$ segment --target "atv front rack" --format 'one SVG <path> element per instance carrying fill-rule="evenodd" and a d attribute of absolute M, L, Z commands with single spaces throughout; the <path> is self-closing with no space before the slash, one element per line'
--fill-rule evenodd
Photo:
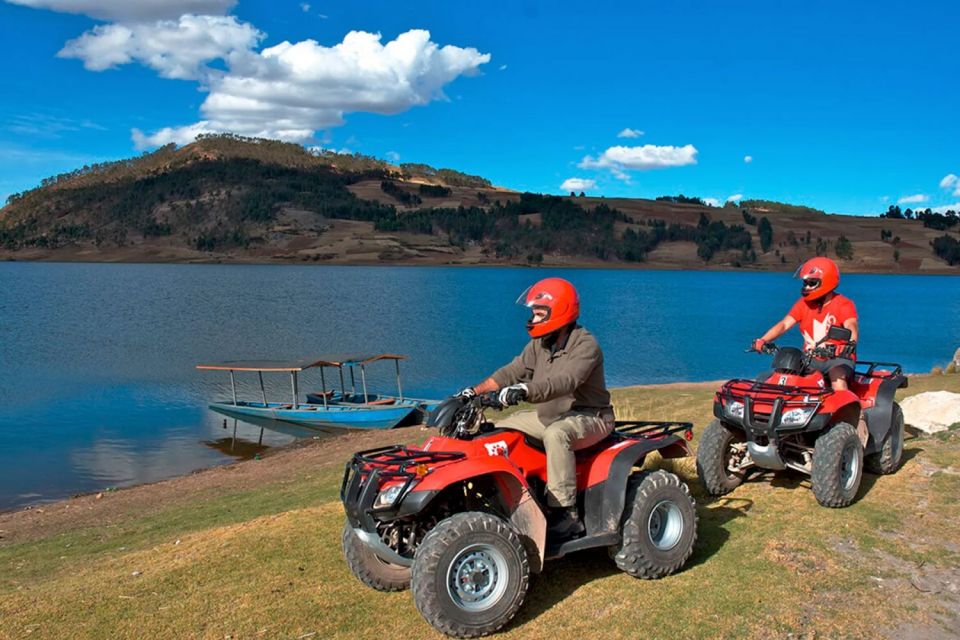
<path fill-rule="evenodd" d="M 353 524 L 364 523 L 368 531 L 374 530 L 370 513 L 392 511 L 395 505 L 400 503 L 409 491 L 415 480 L 429 472 L 430 465 L 457 460 L 466 457 L 462 452 L 425 451 L 397 445 L 357 452 L 345 466 L 340 495 L 349 519 Z M 383 484 L 391 481 L 402 481 L 398 494 L 391 503 L 382 507 L 374 507 L 374 501 Z"/>
<path fill-rule="evenodd" d="M 425 451 L 406 447 L 401 445 L 384 447 L 357 452 L 346 465 L 340 493 L 341 500 L 345 500 L 353 484 L 359 489 L 364 476 L 366 476 L 366 485 L 377 484 L 370 481 L 406 480 L 405 485 L 400 494 L 405 494 L 408 487 L 417 476 L 419 469 L 437 463 L 457 460 L 465 457 L 465 453 L 459 452 Z"/>
<path fill-rule="evenodd" d="M 687 441 L 692 440 L 693 434 L 693 424 L 689 422 L 665 421 L 616 421 L 613 433 L 627 439 L 656 439 L 683 432 L 683 436 Z"/>
<path fill-rule="evenodd" d="M 743 396 L 757 394 L 768 394 L 776 396 L 791 395 L 816 397 L 818 399 L 833 392 L 832 388 L 813 385 L 781 385 L 747 379 L 735 379 L 727 382 L 717 393 L 719 397 L 738 399 Z"/>

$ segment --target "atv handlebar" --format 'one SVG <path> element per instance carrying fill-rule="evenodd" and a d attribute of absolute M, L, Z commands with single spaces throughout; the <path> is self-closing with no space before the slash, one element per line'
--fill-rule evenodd
<path fill-rule="evenodd" d="M 835 358 L 848 358 L 856 352 L 856 341 L 846 341 L 841 344 L 836 342 L 833 344 L 824 344 L 829 337 L 825 337 L 818 342 L 815 346 L 804 351 L 804 356 L 808 361 L 812 359 L 828 360 Z M 768 355 L 776 354 L 780 350 L 779 346 L 772 342 L 766 342 L 761 349 L 757 350 L 752 344 L 749 348 L 745 349 L 745 353 L 749 353 L 753 352 Z"/>
<path fill-rule="evenodd" d="M 492 408 L 498 410 L 502 410 L 505 406 L 500 402 L 498 392 L 489 392 L 476 396 L 475 402 L 476 400 L 481 408 Z"/>
<path fill-rule="evenodd" d="M 754 352 L 769 355 L 776 353 L 780 348 L 774 343 L 770 342 L 766 342 L 760 350 L 758 350 L 751 344 L 748 348 L 744 350 L 745 353 L 749 353 Z"/>

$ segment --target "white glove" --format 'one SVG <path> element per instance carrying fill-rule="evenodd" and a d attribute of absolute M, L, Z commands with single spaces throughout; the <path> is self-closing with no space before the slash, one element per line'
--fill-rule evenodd
<path fill-rule="evenodd" d="M 502 405 L 507 406 L 517 405 L 528 397 L 528 388 L 526 384 L 521 383 L 502 388 L 499 393 L 498 399 Z"/>
<path fill-rule="evenodd" d="M 477 396 L 476 390 L 472 387 L 467 387 L 457 393 L 454 397 L 462 398 L 466 400 L 472 399 Z"/>

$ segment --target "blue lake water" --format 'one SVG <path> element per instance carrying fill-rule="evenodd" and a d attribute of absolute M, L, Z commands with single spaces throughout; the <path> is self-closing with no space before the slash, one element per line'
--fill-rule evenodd
<path fill-rule="evenodd" d="M 232 426 L 206 408 L 207 401 L 230 397 L 229 376 L 194 370 L 197 362 L 245 358 L 297 358 L 332 352 L 391 351 L 411 356 L 402 366 L 406 393 L 440 397 L 479 380 L 517 353 L 525 342 L 525 310 L 512 304 L 520 292 L 540 277 L 559 274 L 577 284 L 583 300 L 582 323 L 597 335 L 605 352 L 608 383 L 612 386 L 683 380 L 711 380 L 756 373 L 767 363 L 742 351 L 750 340 L 784 315 L 798 295 L 798 284 L 789 274 L 497 268 L 57 264 L 0 263 L 0 509 L 158 479 L 229 461 Z M 960 343 L 960 278 L 945 276 L 893 276 L 845 275 L 840 291 L 855 300 L 861 317 L 860 358 L 901 362 L 907 371 L 924 372 L 946 362 Z M 393 367 L 371 368 L 371 384 L 393 385 Z M 285 398 L 289 396 L 289 379 L 268 380 L 268 395 Z M 259 395 L 256 378 L 239 376 L 241 394 Z M 261 429 L 240 423 L 237 435 L 256 444 Z M 293 436 L 269 431 L 262 436 L 265 446 L 289 442 Z M 308 374 L 303 391 L 319 379 Z M 795 332 L 787 342 L 800 344 Z"/>

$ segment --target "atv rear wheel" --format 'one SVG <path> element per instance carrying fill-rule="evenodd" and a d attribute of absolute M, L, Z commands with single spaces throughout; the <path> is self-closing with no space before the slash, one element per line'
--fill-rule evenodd
<path fill-rule="evenodd" d="M 817 501 L 823 506 L 835 508 L 848 506 L 856 497 L 862 477 L 863 465 L 863 449 L 856 429 L 848 423 L 839 422 L 818 438 L 815 443 L 812 464 L 812 488 Z"/>
<path fill-rule="evenodd" d="M 646 474 L 632 476 L 628 485 L 624 519 L 622 529 L 622 541 L 614 556 L 618 568 L 635 577 L 647 579 L 660 578 L 675 572 L 683 565 L 692 553 L 697 534 L 697 515 L 694 501 L 686 485 L 674 474 L 661 470 Z"/>
<path fill-rule="evenodd" d="M 348 566 L 353 574 L 366 585 L 376 590 L 385 592 L 406 590 L 410 585 L 412 569 L 384 561 L 362 542 L 348 522 L 345 522 L 342 534 L 342 549 Z"/>
<path fill-rule="evenodd" d="M 438 523 L 421 542 L 415 555 L 412 576 L 414 602 L 421 615 L 440 632 L 457 637 L 477 637 L 496 632 L 512 619 L 523 602 L 529 583 L 529 566 L 527 552 L 523 543 L 507 522 L 497 516 L 480 512 L 467 512 L 454 515 Z"/>
<path fill-rule="evenodd" d="M 865 458 L 865 466 L 868 472 L 880 475 L 894 473 L 899 467 L 902 459 L 905 427 L 903 413 L 898 403 L 893 403 L 891 422 L 891 427 L 883 442 L 879 451 L 870 455 Z"/>
<path fill-rule="evenodd" d="M 735 445 L 744 442 L 744 438 L 725 426 L 718 418 L 707 426 L 702 435 L 697 449 L 696 464 L 698 476 L 708 494 L 718 496 L 728 493 L 740 485 L 745 480 L 745 473 L 741 471 L 731 471 L 730 467 L 744 454 L 739 455 Z"/>

